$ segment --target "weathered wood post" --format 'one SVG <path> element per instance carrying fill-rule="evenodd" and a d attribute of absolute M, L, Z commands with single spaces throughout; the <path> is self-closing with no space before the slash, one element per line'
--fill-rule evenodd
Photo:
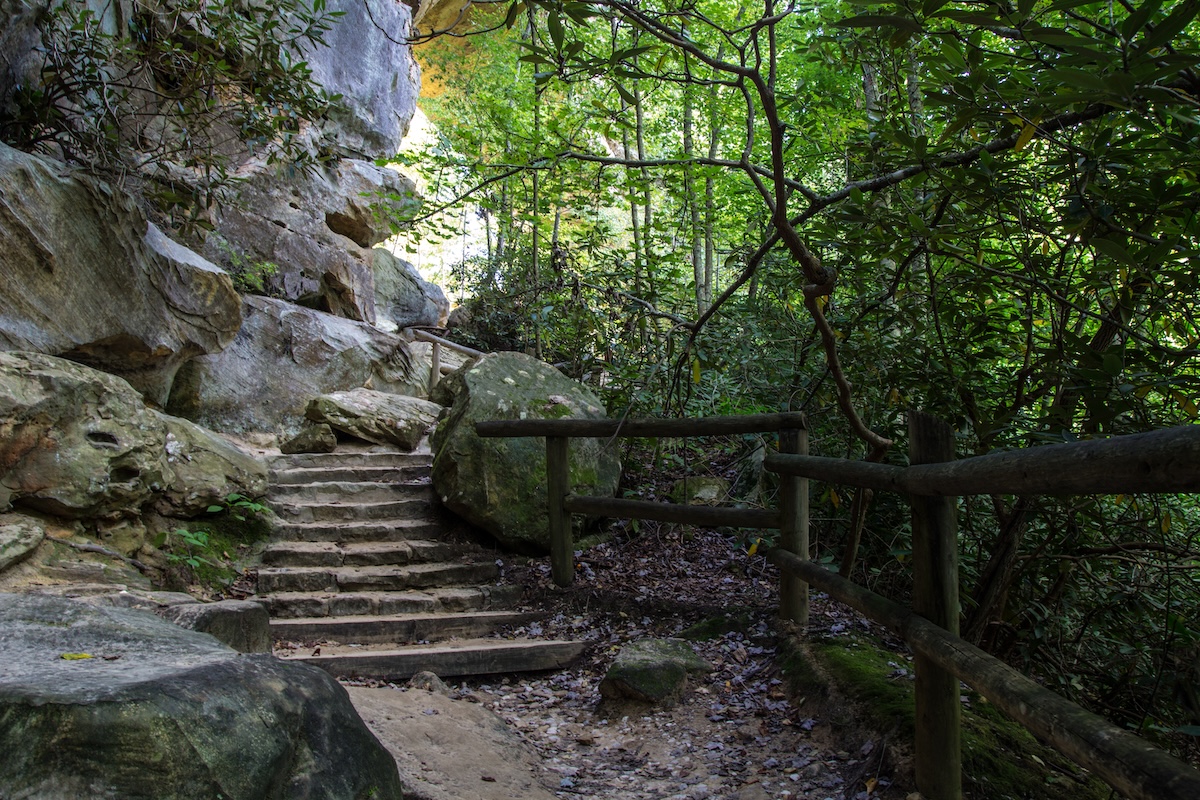
<path fill-rule="evenodd" d="M 440 364 L 441 346 L 438 341 L 432 342 L 431 357 L 431 370 L 429 379 L 428 390 L 431 394 L 439 382 L 441 369 Z"/>
<path fill-rule="evenodd" d="M 954 675 L 918 653 L 914 658 L 916 676 L 915 695 L 916 724 L 915 747 L 915 767 L 917 788 L 926 800 L 961 800 L 961 714 L 959 681 Z M 911 498 L 914 578 L 913 611 L 957 636 L 959 612 L 956 497 L 915 496 Z M 940 463 L 954 460 L 953 429 L 935 417 L 919 412 L 909 412 L 910 465 Z"/>
<path fill-rule="evenodd" d="M 806 561 L 809 556 L 809 478 L 782 474 L 780 481 L 780 548 Z M 796 622 L 802 633 L 807 627 L 809 616 L 809 585 L 785 571 L 781 575 L 780 598 L 780 618 Z M 779 451 L 785 454 L 808 455 L 808 433 L 805 427 L 786 427 L 779 430 Z"/>
<path fill-rule="evenodd" d="M 573 540 L 570 514 L 564 509 L 564 500 L 568 494 L 569 480 L 569 437 L 550 436 L 546 438 L 546 465 L 548 514 L 552 577 L 558 587 L 568 587 L 573 581 Z"/>

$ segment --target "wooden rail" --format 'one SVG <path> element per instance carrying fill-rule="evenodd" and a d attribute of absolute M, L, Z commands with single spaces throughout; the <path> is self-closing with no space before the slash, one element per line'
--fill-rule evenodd
<path fill-rule="evenodd" d="M 552 577 L 556 584 L 564 588 L 574 581 L 572 513 L 660 521 L 716 527 L 740 527 L 780 529 L 780 545 L 806 558 L 808 550 L 808 479 L 789 477 L 782 481 L 780 512 L 756 509 L 720 508 L 573 495 L 569 493 L 569 439 L 573 437 L 596 438 L 629 437 L 668 437 L 673 438 L 779 432 L 782 451 L 799 457 L 807 453 L 807 433 L 802 413 L 782 413 L 693 419 L 644 419 L 634 420 L 538 419 L 481 421 L 474 426 L 480 437 L 546 437 L 547 491 Z M 808 585 L 789 578 L 781 588 L 782 612 L 786 618 L 807 626 L 808 616 Z"/>
<path fill-rule="evenodd" d="M 428 391 L 432 393 L 442 375 L 452 373 L 455 368 L 441 364 L 441 348 L 446 348 L 472 358 L 483 356 L 483 352 L 448 340 L 418 328 L 410 328 L 409 331 L 413 339 L 432 344 L 430 377 L 428 383 Z"/>
<path fill-rule="evenodd" d="M 952 429 L 934 418 L 914 411 L 910 416 L 910 466 L 902 467 L 809 456 L 803 415 L 783 414 L 684 420 L 508 420 L 476 423 L 480 437 L 546 436 L 547 478 L 553 573 L 559 586 L 568 586 L 574 576 L 570 513 L 626 517 L 715 526 L 743 526 L 780 529 L 779 545 L 767 557 L 781 569 L 781 616 L 807 625 L 809 583 L 900 634 L 914 650 L 916 679 L 916 783 L 926 800 L 962 800 L 959 680 L 965 681 L 1017 721 L 1129 797 L 1139 800 L 1197 800 L 1200 796 L 1200 771 L 1048 690 L 958 637 L 957 496 L 972 494 L 1098 494 L 1148 492 L 1200 492 L 1200 426 L 1185 426 L 1143 434 L 1033 448 L 955 461 Z M 780 453 L 767 456 L 765 467 L 782 475 L 779 511 L 695 507 L 571 495 L 567 486 L 570 437 L 677 437 L 768 432 L 779 432 Z M 907 493 L 912 499 L 914 610 L 906 609 L 808 561 L 808 478 L 839 484 Z"/>

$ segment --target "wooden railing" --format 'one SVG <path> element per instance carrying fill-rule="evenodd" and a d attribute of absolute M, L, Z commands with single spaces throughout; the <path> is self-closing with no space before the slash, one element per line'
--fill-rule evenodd
<path fill-rule="evenodd" d="M 1200 772 L 1130 733 L 1068 701 L 958 637 L 957 496 L 972 494 L 1072 494 L 1200 492 L 1200 426 L 1186 426 L 1143 434 L 1033 448 L 954 461 L 953 431 L 937 418 L 911 412 L 909 468 L 808 456 L 803 415 L 787 414 L 683 420 L 525 420 L 477 422 L 480 437 L 546 436 L 547 487 L 554 580 L 565 587 L 573 577 L 570 513 L 711 525 L 780 529 L 779 545 L 766 555 L 781 571 L 781 617 L 807 624 L 809 583 L 899 634 L 915 652 L 916 787 L 927 800 L 961 799 L 960 679 L 1015 720 L 1127 796 L 1141 800 L 1197 800 L 1200 796 Z M 767 457 L 765 467 L 781 476 L 779 511 L 693 507 L 571 495 L 568 491 L 568 444 L 571 437 L 675 437 L 779 432 L 780 452 Z M 906 609 L 808 561 L 808 478 L 839 484 L 905 493 L 911 496 L 914 576 L 913 609 Z"/>
<path fill-rule="evenodd" d="M 431 344 L 431 366 L 427 389 L 431 394 L 440 380 L 441 375 L 453 372 L 455 368 L 441 363 L 441 349 L 446 348 L 462 354 L 470 358 L 482 356 L 483 352 L 445 339 L 420 328 L 410 328 L 408 330 L 413 339 Z"/>

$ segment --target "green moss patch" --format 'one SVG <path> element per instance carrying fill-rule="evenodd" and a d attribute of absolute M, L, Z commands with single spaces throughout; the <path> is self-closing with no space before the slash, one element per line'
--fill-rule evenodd
<path fill-rule="evenodd" d="M 799 643 L 791 639 L 781 649 L 781 669 L 791 692 L 809 713 L 813 713 L 847 737 L 847 745 L 860 743 L 864 730 L 876 731 L 911 751 L 915 727 L 913 666 L 903 655 L 880 647 L 868 638 L 848 636 Z M 1075 764 L 1048 747 L 977 694 L 968 690 L 963 710 L 962 749 L 964 795 L 969 800 L 1039 800 L 1053 796 L 1057 800 L 1108 800 L 1111 791 L 1102 781 L 1084 774 Z"/>

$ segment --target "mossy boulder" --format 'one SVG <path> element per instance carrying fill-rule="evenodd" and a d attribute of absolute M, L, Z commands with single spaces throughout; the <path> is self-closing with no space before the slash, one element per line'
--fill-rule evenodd
<path fill-rule="evenodd" d="M 507 546 L 533 555 L 549 552 L 546 488 L 545 440 L 539 437 L 482 439 L 474 431 L 475 422 L 493 420 L 574 418 L 601 419 L 607 416 L 598 398 L 589 390 L 537 359 L 518 353 L 498 353 L 485 356 L 472 365 L 446 377 L 438 387 L 452 405 L 432 437 L 434 487 L 447 508 L 490 533 Z M 576 438 L 571 440 L 569 490 L 579 495 L 611 496 L 616 489 L 622 469 L 615 445 L 605 440 Z"/>
<path fill-rule="evenodd" d="M 307 405 L 306 416 L 312 422 L 325 423 L 346 434 L 381 445 L 395 445 L 406 451 L 413 451 L 437 420 L 443 409 L 439 404 L 414 397 L 359 388 L 354 390 L 331 393 L 316 397 Z"/>
<path fill-rule="evenodd" d="M 39 800 L 79 797 L 137 800 L 283 800 L 294 797 L 315 800 L 400 800 L 402 793 L 395 762 L 358 716 L 345 690 L 324 671 L 304 664 L 282 661 L 267 654 L 242 655 L 205 634 L 187 630 L 145 611 L 101 607 L 49 596 L 0 594 L 0 628 L 5 658 L 0 673 L 0 766 L 4 795 Z"/>
<path fill-rule="evenodd" d="M 623 647 L 599 686 L 601 696 L 611 699 L 627 699 L 669 707 L 678 703 L 687 687 L 687 678 L 691 674 L 712 672 L 713 666 L 696 654 L 687 642 L 679 639 L 644 639 L 627 644 Z"/>

